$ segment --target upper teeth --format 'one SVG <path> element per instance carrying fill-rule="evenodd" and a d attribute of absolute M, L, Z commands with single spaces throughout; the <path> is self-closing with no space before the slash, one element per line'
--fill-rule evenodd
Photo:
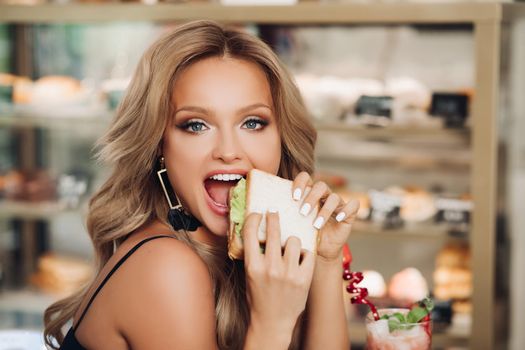
<path fill-rule="evenodd" d="M 242 175 L 236 174 L 217 174 L 212 176 L 211 175 L 210 179 L 215 180 L 225 181 L 240 180 L 242 177 Z"/>

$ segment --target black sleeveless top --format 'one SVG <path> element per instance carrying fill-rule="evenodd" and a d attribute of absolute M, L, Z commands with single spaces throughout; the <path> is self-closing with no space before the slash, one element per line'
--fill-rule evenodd
<path fill-rule="evenodd" d="M 138 243 L 123 256 L 111 270 L 104 279 L 95 292 L 91 297 L 86 307 L 80 317 L 77 323 L 76 327 L 71 327 L 66 335 L 62 344 L 59 350 L 87 350 L 78 341 L 75 336 L 75 331 L 79 326 L 95 298 L 117 269 L 139 248 L 144 244 L 152 240 L 165 237 L 172 238 L 176 238 L 173 236 L 163 235 L 159 235 L 144 239 Z"/>

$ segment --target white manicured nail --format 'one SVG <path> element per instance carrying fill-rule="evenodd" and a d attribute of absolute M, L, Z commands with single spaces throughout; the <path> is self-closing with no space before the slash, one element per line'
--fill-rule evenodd
<path fill-rule="evenodd" d="M 300 212 L 303 216 L 307 216 L 309 214 L 311 207 L 312 206 L 308 203 L 304 203 L 300 210 Z"/>
<path fill-rule="evenodd" d="M 318 217 L 317 217 L 313 224 L 313 226 L 317 229 L 321 229 L 322 225 L 323 227 L 324 222 L 324 218 L 320 216 Z"/>
<path fill-rule="evenodd" d="M 293 199 L 297 201 L 301 199 L 302 193 L 302 192 L 300 188 L 296 188 L 293 193 Z"/>
<path fill-rule="evenodd" d="M 278 211 L 276 208 L 272 207 L 271 206 L 268 210 L 268 212 L 273 213 L 277 213 Z"/>
<path fill-rule="evenodd" d="M 337 214 L 336 219 L 337 222 L 341 222 L 346 216 L 347 215 L 343 212 L 341 212 Z"/>

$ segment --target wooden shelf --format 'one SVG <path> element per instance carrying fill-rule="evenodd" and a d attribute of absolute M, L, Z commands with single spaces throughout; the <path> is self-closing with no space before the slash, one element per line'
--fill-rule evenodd
<path fill-rule="evenodd" d="M 73 211 L 73 209 L 68 209 L 61 203 L 50 201 L 31 203 L 33 202 L 13 201 L 0 201 L 0 219 L 10 219 L 15 218 L 33 220 L 43 220 L 48 219 L 54 216 L 67 211 Z"/>
<path fill-rule="evenodd" d="M 358 23 L 362 24 L 389 23 L 395 24 L 414 23 L 470 23 L 480 21 L 499 21 L 502 17 L 502 4 L 494 2 L 483 3 L 461 2 L 439 3 L 334 3 L 304 2 L 290 6 L 225 6 L 213 3 L 173 4 L 157 4 L 153 5 L 116 3 L 98 4 L 46 4 L 25 6 L 21 5 L 0 5 L 0 22 L 28 23 L 46 23 L 124 21 L 144 21 L 167 22 L 186 21 L 196 19 L 211 19 L 224 22 L 298 24 L 317 24 L 321 22 L 327 24 Z"/>
<path fill-rule="evenodd" d="M 405 126 L 371 127 L 357 125 L 349 125 L 342 122 L 334 122 L 328 123 L 322 122 L 318 122 L 314 124 L 318 132 L 343 133 L 348 134 L 352 136 L 364 139 L 385 140 L 395 139 L 418 138 L 428 140 L 436 140 L 458 142 L 467 145 L 470 141 L 471 130 L 467 128 L 459 129 L 429 128 L 430 127 Z"/>
<path fill-rule="evenodd" d="M 371 238 L 386 239 L 384 238 L 399 239 L 438 239 L 449 236 L 449 227 L 445 225 L 440 225 L 427 222 L 418 224 L 414 223 L 406 223 L 403 227 L 394 229 L 384 229 L 380 224 L 362 221 L 355 221 L 350 239 L 354 236 L 360 236 L 358 237 L 366 236 Z"/>
<path fill-rule="evenodd" d="M 21 290 L 10 290 L 0 293 L 0 312 L 16 312 L 36 314 L 42 314 L 49 305 L 59 299 L 60 297 L 56 295 L 44 293 L 34 289 L 25 289 Z"/>
<path fill-rule="evenodd" d="M 75 129 L 81 131 L 92 130 L 99 133 L 108 128 L 113 113 L 108 112 L 91 116 L 74 116 L 70 117 L 62 116 L 58 117 L 51 114 L 50 112 L 48 117 L 44 114 L 36 115 L 26 112 L 19 112 L 12 111 L 8 112 L 0 112 L 0 127 L 20 127 L 25 128 L 32 127 L 36 127 L 52 129 L 67 130 Z"/>
<path fill-rule="evenodd" d="M 316 157 L 317 161 L 324 163 L 330 162 L 345 163 L 357 163 L 368 166 L 380 165 L 384 167 L 388 166 L 414 170 L 440 170 L 455 171 L 459 173 L 467 173 L 471 168 L 471 162 L 468 157 L 458 158 L 448 158 L 436 156 L 399 156 L 390 157 L 378 155 L 348 154 L 340 154 L 332 153 L 332 154 L 317 152 Z"/>
<path fill-rule="evenodd" d="M 420 223 L 406 223 L 403 227 L 394 229 L 384 229 L 380 224 L 364 221 L 357 221 L 354 225 L 352 236 L 368 236 L 372 238 L 413 239 L 439 239 L 448 236 L 448 227 L 445 225 L 437 225 L 430 222 Z M 65 212 L 71 212 L 80 211 L 77 209 L 70 209 L 57 202 L 41 202 L 37 203 L 17 201 L 0 201 L 0 219 L 20 218 L 21 219 L 39 219 L 43 220 L 48 219 Z"/>

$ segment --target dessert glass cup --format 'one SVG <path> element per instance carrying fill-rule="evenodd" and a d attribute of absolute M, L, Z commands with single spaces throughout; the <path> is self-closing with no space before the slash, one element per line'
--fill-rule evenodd
<path fill-rule="evenodd" d="M 366 318 L 367 340 L 367 350 L 431 350 L 432 326 L 431 320 L 403 325 L 402 329 L 395 330 L 390 334 L 387 320 L 383 320 L 375 321 L 371 313 L 369 313 Z M 390 308 L 388 309 L 379 309 L 378 312 L 380 316 L 387 314 L 392 314 L 399 312 L 405 315 L 409 312 L 409 309 L 402 309 Z"/>

